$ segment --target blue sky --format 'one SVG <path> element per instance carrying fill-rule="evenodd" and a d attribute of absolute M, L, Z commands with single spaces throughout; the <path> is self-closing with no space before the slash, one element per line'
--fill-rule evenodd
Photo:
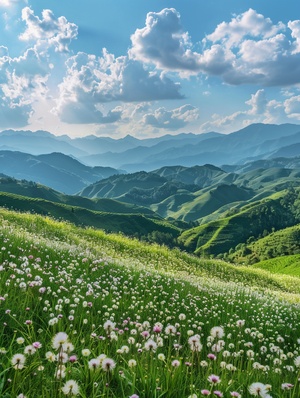
<path fill-rule="evenodd" d="M 141 138 L 186 132 L 200 133 L 212 131 L 227 133 L 238 130 L 252 123 L 300 123 L 300 5 L 295 1 L 276 2 L 267 0 L 252 1 L 236 0 L 84 0 L 0 0 L 0 130 L 11 128 L 16 129 L 46 130 L 58 135 L 65 134 L 74 137 L 92 134 L 119 138 L 129 134 Z"/>

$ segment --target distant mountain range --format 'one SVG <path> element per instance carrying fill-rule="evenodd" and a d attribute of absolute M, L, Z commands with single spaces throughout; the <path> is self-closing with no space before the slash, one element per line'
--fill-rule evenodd
<path fill-rule="evenodd" d="M 0 153 L 0 173 L 13 177 L 20 180 L 26 180 L 40 183 L 67 194 L 74 194 L 90 184 L 94 182 L 118 173 L 120 172 L 115 169 L 107 167 L 92 167 L 84 165 L 75 159 L 61 153 L 54 153 L 42 155 L 32 155 L 21 152 L 2 150 Z"/>
<path fill-rule="evenodd" d="M 275 125 L 267 124 L 253 124 L 241 130 L 226 135 L 214 132 L 203 134 L 182 133 L 177 135 L 166 135 L 161 137 L 145 139 L 138 139 L 129 135 L 121 139 L 113 139 L 109 137 L 102 137 L 90 136 L 72 139 L 66 135 L 56 136 L 48 132 L 42 131 L 38 132 L 5 130 L 0 133 L 0 150 L 24 152 L 33 155 L 49 154 L 56 151 L 75 158 L 82 163 L 91 167 L 100 166 L 123 170 L 127 172 L 150 171 L 166 166 L 173 166 L 178 165 L 191 167 L 196 165 L 213 164 L 217 166 L 242 164 L 259 159 L 271 159 L 279 157 L 294 157 L 300 154 L 300 125 L 290 124 Z"/>

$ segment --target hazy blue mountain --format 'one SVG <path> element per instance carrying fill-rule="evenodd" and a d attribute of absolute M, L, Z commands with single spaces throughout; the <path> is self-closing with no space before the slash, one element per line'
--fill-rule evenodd
<path fill-rule="evenodd" d="M 161 141 L 154 145 L 150 146 L 140 145 L 120 153 L 109 152 L 98 155 L 82 157 L 82 160 L 93 165 L 97 164 L 108 165 L 112 167 L 121 168 L 130 172 L 134 172 L 140 170 L 150 171 L 165 166 L 181 165 L 191 167 L 195 165 L 202 165 L 209 163 L 219 166 L 225 163 L 229 164 L 242 163 L 258 156 L 262 157 L 266 157 L 270 155 L 270 151 L 273 152 L 283 146 L 285 142 L 295 142 L 300 139 L 300 126 L 291 124 L 277 125 L 253 124 L 241 130 L 227 135 L 213 133 L 206 135 L 190 135 L 180 138 Z"/>
<path fill-rule="evenodd" d="M 253 170 L 262 169 L 277 168 L 300 169 L 300 156 L 296 157 L 292 157 L 290 158 L 284 157 L 261 159 L 249 162 L 243 164 L 233 165 L 221 165 L 221 169 L 227 172 L 244 173 Z"/>
<path fill-rule="evenodd" d="M 87 154 L 84 156 L 99 155 L 108 152 L 122 152 L 136 147 L 141 145 L 141 140 L 135 138 L 129 135 L 123 138 L 119 139 L 115 139 L 108 137 L 99 137 L 91 135 L 86 137 L 71 139 L 73 140 L 68 139 L 68 141 L 73 146 L 85 152 Z"/>
<path fill-rule="evenodd" d="M 269 157 L 272 158 L 283 157 L 288 158 L 292 158 L 300 155 L 300 142 L 290 145 L 282 147 L 273 152 Z"/>
<path fill-rule="evenodd" d="M 86 154 L 86 152 L 79 148 L 72 146 L 70 140 L 66 141 L 60 139 L 52 134 L 48 132 L 42 131 L 33 132 L 29 131 L 22 131 L 7 130 L 0 132 L 0 149 L 5 150 L 5 149 L 9 150 L 18 151 L 35 155 L 43 154 L 44 153 L 61 152 L 68 155 L 72 155 L 76 157 L 82 156 Z"/>
<path fill-rule="evenodd" d="M 40 183 L 47 186 L 65 193 L 73 194 L 80 190 L 84 187 L 94 182 L 115 174 L 119 174 L 117 170 L 111 168 L 93 167 L 86 166 L 69 156 L 58 153 L 36 156 L 20 152 L 10 151 L 0 151 L 0 172 L 16 179 L 23 179 Z"/>
<path fill-rule="evenodd" d="M 136 145 L 130 148 L 126 149 L 126 144 L 123 148 L 121 140 L 116 140 L 111 150 L 107 152 L 102 151 L 92 155 L 80 157 L 80 160 L 92 166 L 101 164 L 103 166 L 116 165 L 112 167 L 121 168 L 132 172 L 142 170 L 150 171 L 155 167 L 157 163 L 151 164 L 151 160 L 153 156 L 160 158 L 162 153 L 170 148 L 181 148 L 189 144 L 194 145 L 209 138 L 221 136 L 221 134 L 212 132 L 205 134 L 179 134 L 175 136 L 167 135 L 162 137 L 139 140 L 135 140 Z M 129 163 L 134 159 L 134 164 Z"/>
<path fill-rule="evenodd" d="M 300 126 L 292 124 L 273 125 L 269 124 L 253 124 L 241 130 L 228 134 L 222 134 L 213 132 L 205 134 L 182 133 L 177 135 L 167 135 L 160 137 L 144 139 L 138 139 L 129 135 L 120 139 L 92 136 L 72 139 L 66 135 L 58 137 L 48 132 L 42 131 L 35 132 L 6 130 L 0 133 L 0 148 L 4 148 L 37 155 L 58 152 L 75 157 L 81 162 L 91 166 L 111 167 L 117 169 L 121 169 L 131 173 L 143 170 L 150 171 L 163 167 L 180 165 L 190 167 L 197 165 L 214 164 L 215 166 L 241 164 L 251 161 L 284 155 L 289 157 L 298 154 L 298 144 L 300 144 Z M 279 151 L 285 147 L 284 153 Z"/>

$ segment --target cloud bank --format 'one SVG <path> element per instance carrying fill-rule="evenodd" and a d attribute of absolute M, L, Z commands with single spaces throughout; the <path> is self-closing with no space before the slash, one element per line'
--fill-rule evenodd
<path fill-rule="evenodd" d="M 125 56 L 116 58 L 105 50 L 103 50 L 103 57 L 98 57 L 84 53 L 80 53 L 75 56 L 69 58 L 67 65 L 67 72 L 65 77 L 59 88 L 60 94 L 55 111 L 64 122 L 73 123 L 74 119 L 78 124 L 81 118 L 81 123 L 101 123 L 103 116 L 97 108 L 102 103 L 117 101 L 127 102 L 142 101 L 150 101 L 166 99 L 179 99 L 183 98 L 179 91 L 181 86 L 175 83 L 167 77 L 164 73 L 150 72 L 145 69 L 142 64 L 134 60 L 130 60 Z M 115 122 L 116 114 L 108 119 Z"/>
<path fill-rule="evenodd" d="M 274 86 L 295 84 L 300 82 L 300 20 L 290 21 L 285 25 L 281 22 L 275 25 L 271 20 L 251 9 L 235 17 L 229 22 L 221 22 L 214 31 L 203 39 L 203 52 L 193 52 L 193 45 L 188 33 L 184 31 L 180 19 L 180 14 L 174 9 L 165 9 L 158 13 L 151 12 L 147 15 L 145 27 L 141 29 L 137 29 L 131 37 L 132 46 L 128 53 L 132 58 L 145 63 L 154 64 L 158 69 L 181 72 L 181 76 L 201 73 L 220 77 L 225 82 L 233 85 L 250 84 L 258 84 L 266 86 Z"/>

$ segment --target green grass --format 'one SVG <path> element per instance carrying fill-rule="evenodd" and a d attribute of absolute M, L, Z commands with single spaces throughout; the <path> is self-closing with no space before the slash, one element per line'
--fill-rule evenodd
<path fill-rule="evenodd" d="M 148 244 L 116 234 L 109 234 L 90 228 L 79 228 L 70 223 L 56 221 L 52 218 L 0 209 L 0 320 L 3 328 L 0 332 L 0 395 L 4 398 L 26 397 L 37 398 L 73 396 L 65 390 L 67 381 L 74 380 L 79 385 L 78 396 L 82 398 L 94 397 L 128 398 L 135 394 L 141 398 L 174 398 L 203 397 L 202 390 L 221 391 L 224 398 L 230 398 L 233 391 L 245 398 L 250 398 L 249 386 L 257 381 L 272 387 L 270 394 L 273 398 L 297 398 L 300 393 L 298 378 L 300 302 L 300 279 L 294 276 L 274 274 L 266 270 L 235 266 L 222 261 L 200 259 L 182 252 Z M 67 333 L 67 344 L 55 344 L 59 332 Z M 24 367 L 15 363 L 15 354 L 25 355 Z M 114 366 L 108 370 L 103 360 L 106 356 Z M 293 384 L 292 390 L 282 390 L 282 383 Z M 221 379 L 217 385 L 209 380 L 213 374 Z"/>
<path fill-rule="evenodd" d="M 183 232 L 179 239 L 186 249 L 201 255 L 212 255 L 214 256 L 234 250 L 238 244 L 246 243 L 249 238 L 258 239 L 265 231 L 269 233 L 274 229 L 284 228 L 298 223 L 299 218 L 298 205 L 298 193 L 289 191 L 283 191 L 272 195 L 265 199 L 252 203 L 247 204 L 239 209 L 235 208 L 231 209 L 224 217 L 218 219 Z"/>
<path fill-rule="evenodd" d="M 276 274 L 283 274 L 300 277 L 300 256 L 298 253 L 297 255 L 293 255 L 278 257 L 259 262 L 253 265 L 253 268 L 263 269 Z"/>
<path fill-rule="evenodd" d="M 261 262 L 267 260 L 276 260 L 276 258 L 284 256 L 288 258 L 287 256 L 299 254 L 300 250 L 299 238 L 300 238 L 300 224 L 293 226 L 278 230 L 271 233 L 257 240 L 243 245 L 237 250 L 229 256 L 230 260 L 234 262 L 250 263 L 251 264 Z"/>
<path fill-rule="evenodd" d="M 0 192 L 0 205 L 12 209 L 44 215 L 49 215 L 56 219 L 60 219 L 71 222 L 78 226 L 88 226 L 102 229 L 108 232 L 119 232 L 131 236 L 145 236 L 154 231 L 168 233 L 175 237 L 179 235 L 180 229 L 163 220 L 148 218 L 142 214 L 110 213 L 90 210 L 82 207 L 68 205 L 61 203 L 52 202 L 44 199 L 27 197 L 13 194 Z"/>
<path fill-rule="evenodd" d="M 8 177 L 2 177 L 0 180 L 0 191 L 3 192 L 10 193 L 27 197 L 34 199 L 38 198 L 47 200 L 53 202 L 73 206 L 80 207 L 95 211 L 114 213 L 139 214 L 143 214 L 151 217 L 156 215 L 151 210 L 141 206 L 138 206 L 127 203 L 123 203 L 116 200 L 103 198 L 91 199 L 74 195 L 67 195 L 40 184 L 23 180 L 21 181 Z"/>

